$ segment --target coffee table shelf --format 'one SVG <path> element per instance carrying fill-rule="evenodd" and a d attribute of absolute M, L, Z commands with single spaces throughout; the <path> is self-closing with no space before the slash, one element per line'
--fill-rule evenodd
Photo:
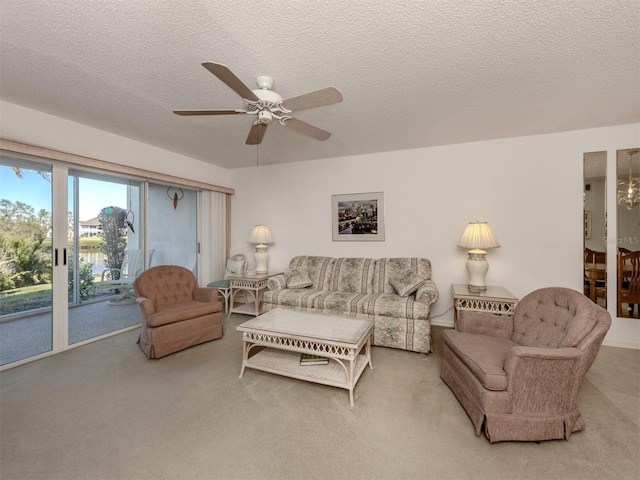
<path fill-rule="evenodd" d="M 351 390 L 369 363 L 369 359 L 364 354 L 358 355 L 354 362 L 354 375 L 351 385 L 347 373 L 342 365 L 331 358 L 327 365 L 300 365 L 300 353 L 284 350 L 266 348 L 247 359 L 246 367 L 298 379 Z"/>

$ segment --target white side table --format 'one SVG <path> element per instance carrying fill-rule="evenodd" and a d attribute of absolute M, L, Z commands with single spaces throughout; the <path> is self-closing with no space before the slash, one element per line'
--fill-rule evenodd
<path fill-rule="evenodd" d="M 477 293 L 469 292 L 468 285 L 464 284 L 452 284 L 452 292 L 454 299 L 454 328 L 457 328 L 459 312 L 465 310 L 491 313 L 501 315 L 512 316 L 519 299 L 513 295 L 503 287 L 497 286 L 487 286 L 486 291 Z"/>
<path fill-rule="evenodd" d="M 280 274 L 282 272 L 275 272 L 273 273 L 259 274 L 251 276 L 240 276 L 228 277 L 230 284 L 230 293 L 228 315 L 229 316 L 233 313 L 237 313 L 256 316 L 260 315 L 260 301 L 262 293 L 267 289 L 267 282 L 270 277 Z M 248 292 L 253 298 L 253 302 L 246 303 L 237 307 L 234 306 L 234 301 L 235 295 L 240 291 Z"/>

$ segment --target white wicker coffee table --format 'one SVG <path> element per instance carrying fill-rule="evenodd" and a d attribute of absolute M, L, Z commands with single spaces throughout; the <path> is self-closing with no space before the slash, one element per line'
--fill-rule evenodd
<path fill-rule="evenodd" d="M 372 369 L 371 352 L 371 341 L 373 322 L 369 320 L 316 314 L 279 308 L 275 309 L 239 325 L 237 329 L 243 333 L 243 358 L 240 379 L 247 367 L 298 379 L 341 388 L 349 390 L 350 406 L 354 405 L 353 391 L 357 382 L 367 365 Z M 328 358 L 330 362 L 326 365 L 300 365 L 301 352 Z M 255 351 L 253 347 L 266 347 Z"/>

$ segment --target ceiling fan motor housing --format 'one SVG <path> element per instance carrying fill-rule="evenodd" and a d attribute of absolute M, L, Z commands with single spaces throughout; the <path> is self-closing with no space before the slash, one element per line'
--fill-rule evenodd
<path fill-rule="evenodd" d="M 258 113 L 258 120 L 256 120 L 260 123 L 267 124 L 271 122 L 273 116 L 271 112 L 267 110 L 260 110 Z"/>

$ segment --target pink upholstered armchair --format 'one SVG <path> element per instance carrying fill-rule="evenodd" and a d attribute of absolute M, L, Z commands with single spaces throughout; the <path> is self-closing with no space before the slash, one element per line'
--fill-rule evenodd
<path fill-rule="evenodd" d="M 477 436 L 484 429 L 487 438 L 492 442 L 513 440 L 534 441 L 553 439 L 568 439 L 571 433 L 585 428 L 585 423 L 576 403 L 576 398 L 586 373 L 594 361 L 611 322 L 609 313 L 579 292 L 564 288 L 546 288 L 532 292 L 519 302 L 512 317 L 477 312 L 461 311 L 457 330 L 445 330 L 441 377 L 451 389 L 472 420 Z"/>
<path fill-rule="evenodd" d="M 142 329 L 138 342 L 139 346 L 149 358 L 159 358 L 186 348 L 219 338 L 223 336 L 222 317 L 222 304 L 218 299 L 218 288 L 199 288 L 194 274 L 189 270 L 180 266 L 164 265 L 151 268 L 145 271 L 133 283 L 141 319 Z"/>

